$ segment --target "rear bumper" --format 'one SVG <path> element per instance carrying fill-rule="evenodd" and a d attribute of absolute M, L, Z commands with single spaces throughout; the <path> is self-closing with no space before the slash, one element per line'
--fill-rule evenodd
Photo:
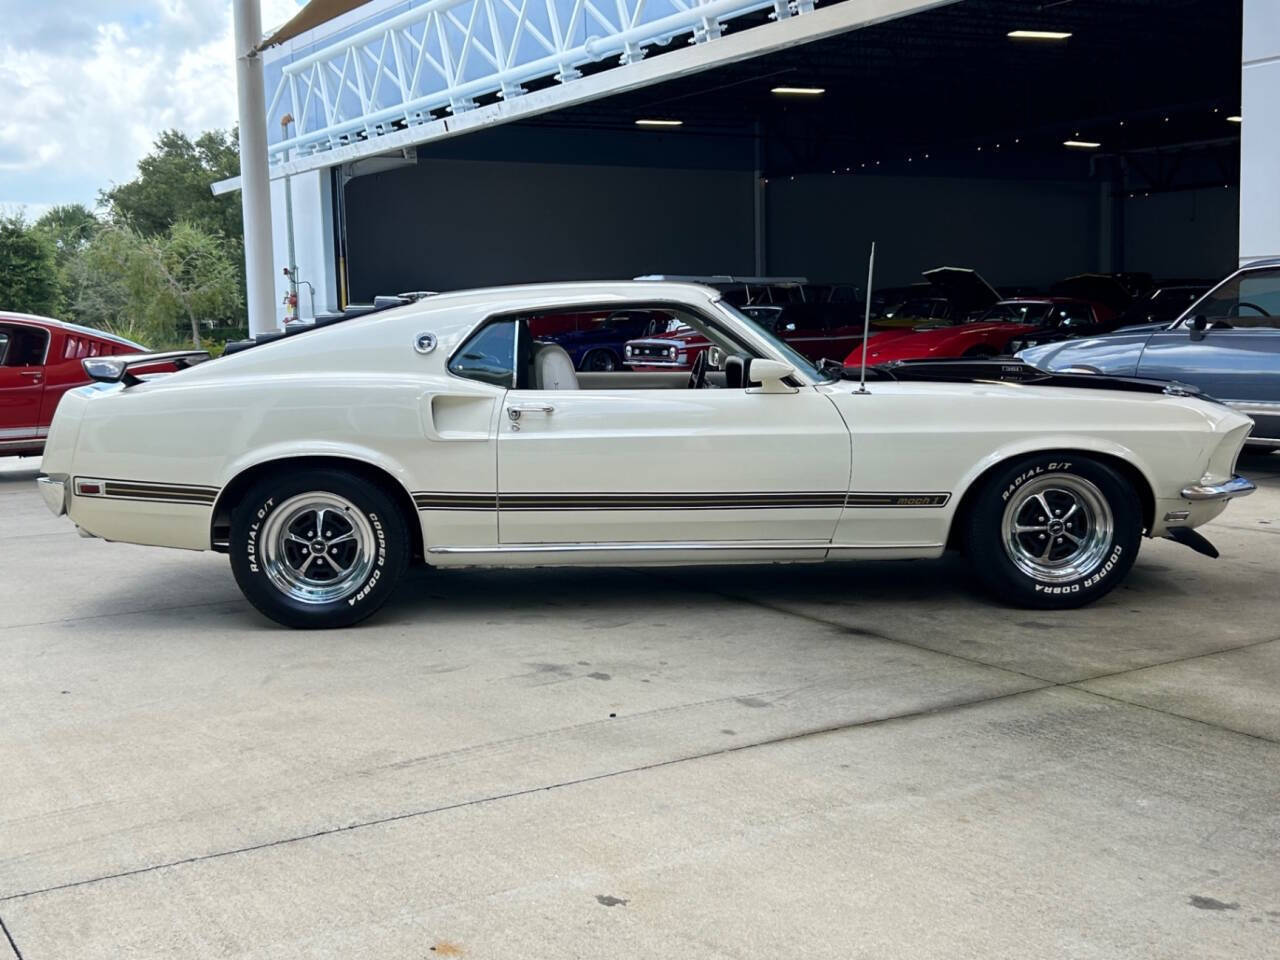
<path fill-rule="evenodd" d="M 65 475 L 42 475 L 37 478 L 37 487 L 48 508 L 56 518 L 63 516 L 67 513 L 67 501 L 68 479 Z"/>
<path fill-rule="evenodd" d="M 1256 490 L 1255 484 L 1241 476 L 1237 475 L 1222 483 L 1214 484 L 1193 484 L 1182 489 L 1181 496 L 1186 500 L 1199 502 L 1208 501 L 1223 501 L 1238 497 L 1247 496 Z"/>

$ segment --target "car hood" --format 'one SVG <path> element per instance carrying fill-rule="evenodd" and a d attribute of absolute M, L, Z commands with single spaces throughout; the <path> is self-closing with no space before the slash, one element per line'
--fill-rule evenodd
<path fill-rule="evenodd" d="M 1145 325 L 1139 327 L 1116 331 L 1093 337 L 1047 343 L 1021 350 L 1016 356 L 1027 363 L 1046 371 L 1059 371 L 1072 366 L 1115 376 L 1135 376 L 1143 352 L 1151 336 L 1165 325 Z"/>
<path fill-rule="evenodd" d="M 993 323 L 970 323 L 929 328 L 920 328 L 882 333 L 869 342 L 869 360 L 880 354 L 922 356 L 952 344 L 980 340 L 993 333 L 1013 337 L 1037 328 L 1030 325 L 1003 322 Z"/>
<path fill-rule="evenodd" d="M 923 276 L 962 313 L 990 307 L 1001 299 L 999 294 L 982 276 L 972 269 L 951 267 L 941 267 L 924 272 Z"/>

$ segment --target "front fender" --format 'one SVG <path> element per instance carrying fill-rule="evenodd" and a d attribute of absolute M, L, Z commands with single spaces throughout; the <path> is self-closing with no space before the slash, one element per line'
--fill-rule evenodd
<path fill-rule="evenodd" d="M 959 506 L 973 490 L 975 484 L 989 471 L 1001 464 L 1028 456 L 1047 454 L 1061 451 L 1067 460 L 1071 454 L 1094 454 L 1119 459 L 1135 470 L 1145 482 L 1147 489 L 1138 491 L 1140 496 L 1145 497 L 1150 501 L 1146 506 L 1153 506 L 1161 488 L 1155 481 L 1156 474 L 1151 464 L 1133 449 L 1105 438 L 1069 433 L 1058 433 L 1035 438 L 1028 438 L 1001 446 L 976 462 L 957 486 L 955 501 L 956 511 L 952 517 L 952 525 L 959 512 Z"/>

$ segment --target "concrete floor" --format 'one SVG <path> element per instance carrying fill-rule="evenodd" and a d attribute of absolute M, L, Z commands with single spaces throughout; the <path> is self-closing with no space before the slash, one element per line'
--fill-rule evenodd
<path fill-rule="evenodd" d="M 1265 487 L 1204 531 L 1225 554 L 1214 562 L 1168 542 L 1148 543 L 1125 585 L 1086 611 L 1038 613 L 998 607 L 967 591 L 960 562 L 704 569 L 417 573 L 372 624 L 347 632 L 303 633 L 275 629 L 240 600 L 225 558 L 80 540 L 38 500 L 31 461 L 0 464 L 0 923 L 0 959 L 45 960 L 341 957 L 345 958 L 904 957 L 1280 957 L 1280 456 L 1246 458 L 1241 469 Z"/>

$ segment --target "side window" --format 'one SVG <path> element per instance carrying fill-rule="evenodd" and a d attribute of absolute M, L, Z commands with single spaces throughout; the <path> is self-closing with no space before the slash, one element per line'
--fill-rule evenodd
<path fill-rule="evenodd" d="M 15 367 L 43 366 L 45 362 L 45 355 L 49 340 L 49 334 L 44 330 L 22 326 L 14 326 L 6 329 L 8 340 L 6 348 L 3 352 L 3 366 Z"/>
<path fill-rule="evenodd" d="M 1243 328 L 1280 328 L 1280 270 L 1257 270 L 1247 272 L 1229 281 L 1207 297 L 1193 310 L 1192 314 L 1203 314 L 1213 325 Z"/>
<path fill-rule="evenodd" d="M 451 359 L 448 366 L 449 371 L 458 376 L 508 388 L 515 386 L 515 338 L 517 325 L 514 319 L 491 322 L 475 333 Z"/>

